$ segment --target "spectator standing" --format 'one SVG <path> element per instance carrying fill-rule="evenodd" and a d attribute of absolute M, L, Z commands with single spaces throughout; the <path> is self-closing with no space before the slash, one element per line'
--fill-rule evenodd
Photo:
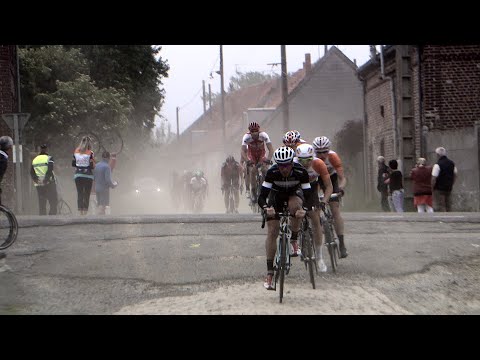
<path fill-rule="evenodd" d="M 13 146 L 13 139 L 9 136 L 2 136 L 0 139 L 0 185 L 2 181 L 8 166 L 8 154 L 11 150 Z M 0 252 L 0 260 L 5 261 L 6 255 L 4 252 Z M 0 206 L 1 204 L 1 196 L 2 190 L 0 187 Z M 3 266 L 0 262 L 0 268 Z"/>
<path fill-rule="evenodd" d="M 384 212 L 390 212 L 390 207 L 388 201 L 388 186 L 385 182 L 389 175 L 389 171 L 388 167 L 385 163 L 385 158 L 382 156 L 378 156 L 377 160 L 378 168 L 377 190 L 381 193 L 381 207 Z"/>
<path fill-rule="evenodd" d="M 77 204 L 80 215 L 86 215 L 88 212 L 90 196 L 94 177 L 93 172 L 95 165 L 94 153 L 92 150 L 91 138 L 88 136 L 84 136 L 73 154 L 72 166 L 76 167 L 74 178 L 77 189 Z"/>
<path fill-rule="evenodd" d="M 416 167 L 411 170 L 410 175 L 413 184 L 414 206 L 416 206 L 419 213 L 427 212 L 432 213 L 434 212 L 433 208 L 432 199 L 432 192 L 431 179 L 432 167 L 427 166 L 427 162 L 425 158 L 418 158 Z"/>
<path fill-rule="evenodd" d="M 57 215 L 57 193 L 56 182 L 54 172 L 54 158 L 47 153 L 47 144 L 40 145 L 40 153 L 33 159 L 30 172 L 31 177 L 34 183 L 34 185 L 37 191 L 39 203 L 39 215 L 46 215 L 46 205 L 48 199 L 49 207 L 49 215 Z"/>
<path fill-rule="evenodd" d="M 389 192 L 392 198 L 393 207 L 396 212 L 404 212 L 403 207 L 404 194 L 403 181 L 403 176 L 400 170 L 398 170 L 398 164 L 397 160 L 389 160 L 389 166 L 391 171 L 389 178 L 384 182 L 389 185 Z"/>
<path fill-rule="evenodd" d="M 110 188 L 114 188 L 117 186 L 117 182 L 113 181 L 112 182 L 111 173 L 112 172 L 110 163 L 111 159 L 111 154 L 107 151 L 102 152 L 102 161 L 98 163 L 95 167 L 94 171 L 95 188 L 97 203 L 97 213 L 100 215 L 106 215 L 106 208 L 109 207 L 109 194 Z"/>
<path fill-rule="evenodd" d="M 431 186 L 433 190 L 433 196 L 435 204 L 435 211 L 450 212 L 451 210 L 451 192 L 456 179 L 458 171 L 454 162 L 447 157 L 447 150 L 443 147 L 439 147 L 435 150 L 438 159 L 436 164 L 433 166 L 432 171 Z"/>

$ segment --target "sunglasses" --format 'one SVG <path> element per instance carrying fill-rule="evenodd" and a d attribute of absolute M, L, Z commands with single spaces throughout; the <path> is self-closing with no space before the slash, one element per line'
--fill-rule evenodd
<path fill-rule="evenodd" d="M 329 150 L 325 150 L 327 151 L 316 151 L 316 154 L 325 154 L 329 152 Z"/>
<path fill-rule="evenodd" d="M 313 157 L 308 157 L 310 158 L 298 158 L 299 162 L 302 163 L 306 163 L 313 160 Z"/>
<path fill-rule="evenodd" d="M 288 163 L 286 164 L 278 164 L 278 167 L 281 168 L 287 168 L 293 166 L 293 163 Z"/>

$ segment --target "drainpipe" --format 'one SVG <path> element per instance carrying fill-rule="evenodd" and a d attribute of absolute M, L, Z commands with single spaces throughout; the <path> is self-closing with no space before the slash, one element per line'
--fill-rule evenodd
<path fill-rule="evenodd" d="M 420 157 L 427 158 L 426 149 L 426 139 L 428 128 L 424 128 L 423 107 L 423 95 L 422 78 L 421 57 L 422 45 L 417 45 L 417 53 L 418 75 L 418 80 L 419 102 L 419 112 L 420 134 Z"/>
<path fill-rule="evenodd" d="M 368 120 L 367 115 L 367 102 L 366 97 L 367 91 L 366 84 L 366 80 L 360 77 L 359 78 L 362 83 L 363 87 L 363 99 L 364 115 L 363 128 L 363 157 L 364 179 L 364 194 L 366 195 L 366 199 L 370 200 L 371 198 L 370 194 L 370 190 L 368 178 L 368 156 L 367 151 L 368 147 L 367 134 L 367 124 Z"/>
<path fill-rule="evenodd" d="M 396 100 L 394 82 L 392 76 L 385 76 L 384 69 L 383 45 L 380 45 L 380 52 L 381 72 L 381 76 L 382 80 L 389 80 L 390 84 L 391 99 L 392 113 L 393 138 L 393 151 L 394 149 L 393 158 L 397 159 L 398 155 L 397 148 L 398 141 L 398 137 L 396 113 Z"/>

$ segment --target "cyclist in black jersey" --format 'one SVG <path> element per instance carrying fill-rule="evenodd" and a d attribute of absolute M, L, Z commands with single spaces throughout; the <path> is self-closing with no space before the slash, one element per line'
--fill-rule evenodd
<path fill-rule="evenodd" d="M 258 202 L 259 206 L 266 212 L 268 233 L 266 240 L 267 276 L 264 285 L 267 290 L 273 290 L 273 273 L 274 275 L 273 265 L 276 249 L 276 242 L 279 232 L 279 217 L 278 212 L 282 212 L 284 202 L 287 201 L 290 213 L 296 215 L 292 218 L 291 225 L 291 244 L 293 248 L 292 256 L 298 256 L 300 252 L 297 241 L 298 232 L 300 228 L 301 219 L 305 216 L 305 211 L 303 208 L 303 203 L 309 203 L 312 195 L 312 191 L 307 170 L 302 165 L 293 162 L 295 155 L 295 151 L 289 147 L 283 146 L 275 151 L 273 156 L 276 163 L 269 168 L 262 186 Z"/>

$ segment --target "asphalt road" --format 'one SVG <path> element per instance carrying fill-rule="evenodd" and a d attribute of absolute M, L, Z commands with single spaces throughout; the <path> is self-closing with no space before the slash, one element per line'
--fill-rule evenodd
<path fill-rule="evenodd" d="M 162 215 L 85 217 L 35 216 L 18 218 L 20 228 L 17 242 L 7 250 L 7 258 L 0 261 L 0 314 L 65 314 L 168 313 L 163 309 L 167 301 L 169 314 L 253 314 L 311 313 L 316 314 L 480 314 L 480 213 L 395 214 L 385 213 L 345 213 L 346 241 L 350 256 L 341 260 L 337 274 L 329 272 L 317 276 L 317 289 L 311 289 L 304 266 L 296 259 L 286 282 L 285 304 L 278 304 L 278 294 L 263 289 L 263 280 L 266 270 L 264 241 L 267 229 L 260 229 L 260 216 L 251 214 Z"/>

